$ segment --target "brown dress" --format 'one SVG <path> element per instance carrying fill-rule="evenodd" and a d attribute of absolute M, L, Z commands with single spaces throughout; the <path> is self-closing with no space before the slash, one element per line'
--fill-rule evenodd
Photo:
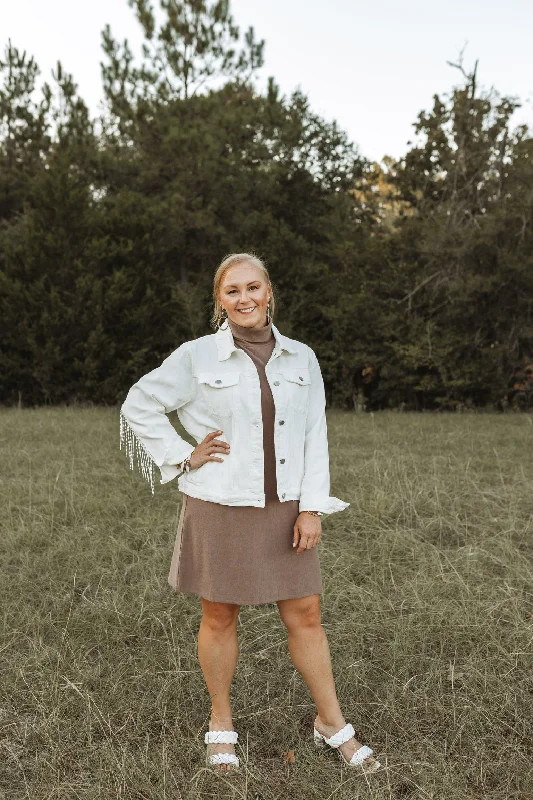
<path fill-rule="evenodd" d="M 322 593 L 321 571 L 317 546 L 299 553 L 292 545 L 294 524 L 298 516 L 298 500 L 280 501 L 277 492 L 274 434 L 274 401 L 265 373 L 265 366 L 273 351 L 275 340 L 270 323 L 262 328 L 247 328 L 228 319 L 236 346 L 247 352 L 256 365 L 260 381 L 263 428 L 265 507 L 233 506 L 203 500 L 184 494 L 168 581 L 176 592 L 195 594 L 211 601 L 241 604 L 258 604 Z"/>

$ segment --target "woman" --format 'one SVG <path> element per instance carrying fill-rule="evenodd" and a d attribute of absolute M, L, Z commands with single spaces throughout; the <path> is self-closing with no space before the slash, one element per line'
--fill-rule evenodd
<path fill-rule="evenodd" d="M 282 335 L 273 324 L 274 294 L 265 264 L 252 254 L 244 253 L 225 257 L 214 275 L 214 333 L 183 344 L 156 369 L 144 376 L 131 388 L 121 410 L 121 445 L 125 442 L 132 468 L 135 453 L 141 471 L 154 487 L 154 466 L 160 468 L 162 484 L 178 476 L 178 486 L 184 496 L 168 581 L 175 591 L 200 595 L 203 613 L 198 636 L 198 656 L 211 699 L 209 731 L 205 733 L 207 763 L 226 770 L 240 766 L 234 747 L 238 734 L 233 728 L 229 691 L 238 658 L 237 623 L 240 605 L 276 602 L 287 630 L 290 656 L 311 692 L 318 711 L 314 721 L 314 743 L 335 747 L 345 762 L 366 772 L 376 771 L 381 764 L 371 757 L 372 750 L 355 739 L 352 725 L 346 723 L 337 700 L 327 639 L 320 618 L 321 577 L 317 546 L 321 538 L 321 515 L 343 510 L 350 504 L 329 495 L 329 464 L 323 379 L 315 354 L 309 346 Z M 165 414 L 175 409 L 186 431 L 199 443 L 193 447 L 177 434 Z"/>

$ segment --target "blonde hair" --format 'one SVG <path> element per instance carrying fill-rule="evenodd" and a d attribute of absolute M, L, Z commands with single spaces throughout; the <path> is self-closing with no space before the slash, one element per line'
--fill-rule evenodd
<path fill-rule="evenodd" d="M 210 321 L 212 326 L 217 328 L 221 325 L 224 318 L 222 314 L 223 309 L 218 299 L 217 295 L 223 277 L 229 268 L 235 265 L 243 263 L 249 263 L 261 269 L 271 289 L 270 310 L 270 317 L 273 322 L 275 306 L 275 299 L 273 289 L 266 264 L 257 256 L 253 253 L 233 253 L 224 257 L 217 269 L 214 276 L 213 285 L 213 313 Z"/>

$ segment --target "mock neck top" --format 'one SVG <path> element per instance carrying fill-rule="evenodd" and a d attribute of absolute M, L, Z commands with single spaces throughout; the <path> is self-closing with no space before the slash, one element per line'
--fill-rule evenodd
<path fill-rule="evenodd" d="M 272 318 L 267 325 L 260 327 L 254 327 L 244 326 L 236 323 L 228 317 L 228 323 L 234 338 L 236 340 L 254 343 L 268 342 L 275 338 L 272 329 Z"/>

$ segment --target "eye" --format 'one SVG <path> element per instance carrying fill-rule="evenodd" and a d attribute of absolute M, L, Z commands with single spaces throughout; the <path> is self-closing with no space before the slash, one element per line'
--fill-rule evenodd
<path fill-rule="evenodd" d="M 249 288 L 251 289 L 257 289 L 261 288 L 257 285 L 254 285 Z M 233 293 L 237 290 L 231 289 L 233 290 L 230 290 L 226 293 L 231 294 Z"/>

